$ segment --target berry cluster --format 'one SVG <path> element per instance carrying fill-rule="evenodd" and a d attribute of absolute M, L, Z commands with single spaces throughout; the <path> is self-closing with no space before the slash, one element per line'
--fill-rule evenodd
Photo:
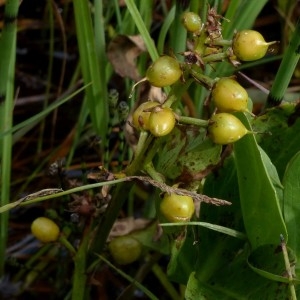
<path fill-rule="evenodd" d="M 206 76 L 203 72 L 208 64 L 214 64 L 226 60 L 236 67 L 244 61 L 252 61 L 262 58 L 267 52 L 269 46 L 275 42 L 267 43 L 259 32 L 252 30 L 243 30 L 235 33 L 231 41 L 222 38 L 222 28 L 220 20 L 222 16 L 218 15 L 213 8 L 208 11 L 207 21 L 203 23 L 200 17 L 192 12 L 185 12 L 182 17 L 182 23 L 185 28 L 192 36 L 192 40 L 188 43 L 189 49 L 183 53 L 184 61 L 180 63 L 174 56 L 164 55 L 158 58 L 148 69 L 145 77 L 141 81 L 147 80 L 152 86 L 163 88 L 171 85 L 172 90 L 163 104 L 150 100 L 142 104 L 134 111 L 132 124 L 137 130 L 146 131 L 155 137 L 160 137 L 170 134 L 177 122 L 194 125 L 205 126 L 207 130 L 207 135 L 215 144 L 224 145 L 236 142 L 247 134 L 251 133 L 233 113 L 240 112 L 252 113 L 247 109 L 250 105 L 247 91 L 238 83 L 234 77 L 212 78 Z M 176 97 L 176 93 L 181 87 L 187 86 L 191 82 L 196 82 L 209 90 L 213 112 L 208 120 L 201 120 L 194 118 L 178 116 L 173 110 L 174 104 L 181 96 Z M 166 193 L 160 203 L 159 208 L 161 219 L 170 222 L 181 222 L 190 220 L 195 210 L 192 198 L 171 193 Z"/>

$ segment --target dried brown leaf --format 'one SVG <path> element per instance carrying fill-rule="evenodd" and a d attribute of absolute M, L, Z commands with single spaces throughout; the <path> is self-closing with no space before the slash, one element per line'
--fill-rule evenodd
<path fill-rule="evenodd" d="M 123 77 L 128 77 L 134 80 L 134 81 L 138 81 L 141 77 L 138 71 L 136 64 L 136 59 L 140 54 L 146 50 L 143 40 L 140 35 L 133 36 L 119 35 L 109 43 L 108 48 L 107 54 L 109 60 L 113 66 L 116 73 Z"/>

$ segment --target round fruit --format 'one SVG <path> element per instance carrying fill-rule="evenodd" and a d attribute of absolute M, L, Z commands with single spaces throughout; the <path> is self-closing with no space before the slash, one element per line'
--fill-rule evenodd
<path fill-rule="evenodd" d="M 212 116 L 210 120 L 210 123 L 208 127 L 208 133 L 210 137 L 214 143 L 224 145 L 235 142 L 241 138 L 249 132 L 243 124 L 238 118 L 231 114 L 227 113 L 219 113 Z"/>
<path fill-rule="evenodd" d="M 218 80 L 214 86 L 212 90 L 212 98 L 215 105 L 219 112 L 247 111 L 248 101 L 248 96 L 247 92 L 238 82 L 233 79 L 225 77 Z"/>
<path fill-rule="evenodd" d="M 169 56 L 161 56 L 147 69 L 146 76 L 147 80 L 149 81 L 151 85 L 158 87 L 163 87 L 171 85 L 177 81 L 178 81 L 182 74 L 182 73 L 179 62 L 174 58 Z"/>
<path fill-rule="evenodd" d="M 184 27 L 185 27 L 187 31 L 194 33 L 200 32 L 202 24 L 200 16 L 195 13 L 191 12 L 185 12 L 182 16 L 182 23 Z"/>
<path fill-rule="evenodd" d="M 233 39 L 232 47 L 233 51 L 237 58 L 243 61 L 250 61 L 257 60 L 265 56 L 267 52 L 269 45 L 270 45 L 276 42 L 267 43 L 264 38 L 259 32 L 252 30 L 243 30 L 236 33 Z"/>
<path fill-rule="evenodd" d="M 115 262 L 121 265 L 124 265 L 132 263 L 137 260 L 140 256 L 142 252 L 142 246 L 140 242 L 134 238 L 130 236 L 120 236 L 115 238 L 109 243 L 108 248 Z"/>
<path fill-rule="evenodd" d="M 150 111 L 146 111 L 148 110 L 155 107 L 156 105 L 157 107 L 160 103 L 152 101 L 147 101 L 143 103 L 133 112 L 132 118 L 132 122 L 135 127 L 136 128 L 142 130 L 149 130 L 149 123 Z"/>
<path fill-rule="evenodd" d="M 189 221 L 194 213 L 195 209 L 194 203 L 192 198 L 190 196 L 178 195 L 174 193 L 169 194 L 167 192 L 160 203 L 160 207 L 159 207 L 161 215 L 168 221 L 171 222 L 184 222 Z"/>
<path fill-rule="evenodd" d="M 175 116 L 171 108 L 166 107 L 164 108 L 156 107 L 151 113 L 149 119 L 149 130 L 154 136 L 159 137 L 164 136 L 170 133 L 173 129 L 175 125 Z"/>
<path fill-rule="evenodd" d="M 59 236 L 60 232 L 60 230 L 56 223 L 54 223 L 51 219 L 44 217 L 39 217 L 33 221 L 31 225 L 31 231 L 34 236 L 40 241 L 44 243 L 53 242 L 57 240 Z"/>

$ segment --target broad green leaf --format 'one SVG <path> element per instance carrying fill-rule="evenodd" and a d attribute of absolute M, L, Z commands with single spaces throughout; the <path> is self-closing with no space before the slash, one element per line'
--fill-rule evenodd
<path fill-rule="evenodd" d="M 284 218 L 287 228 L 289 236 L 288 245 L 295 253 L 299 261 L 300 260 L 300 237 L 299 233 L 300 215 L 300 172 L 299 174 L 300 166 L 300 152 L 298 152 L 291 160 L 288 165 L 283 179 L 284 188 L 283 195 L 283 214 Z M 300 268 L 299 263 L 296 266 L 296 274 L 297 272 L 299 277 L 300 273 Z"/>
<path fill-rule="evenodd" d="M 276 168 L 280 178 L 282 179 L 287 165 L 290 160 L 300 149 L 300 120 L 298 116 L 299 113 L 294 104 L 286 103 L 282 105 L 271 109 L 264 114 L 254 119 L 252 123 L 253 129 L 257 133 L 256 138 L 258 143 L 264 150 L 270 158 Z"/>
<path fill-rule="evenodd" d="M 289 279 L 286 275 L 286 269 L 283 255 L 282 250 L 279 245 L 265 245 L 258 248 L 250 254 L 247 260 L 250 268 L 255 272 L 261 276 L 271 280 L 285 283 L 289 283 Z M 292 250 L 288 249 L 289 260 L 291 265 L 295 265 L 296 258 Z M 299 284 L 300 282 L 296 277 L 293 282 Z"/>
<path fill-rule="evenodd" d="M 282 300 L 289 299 L 290 293 L 288 284 L 283 283 L 270 280 L 259 275 L 251 270 L 247 263 L 247 258 L 249 254 L 249 250 L 245 249 L 239 252 L 235 257 L 217 271 L 208 281 L 204 282 L 197 276 L 197 273 L 192 273 L 189 279 L 186 290 L 185 298 L 188 300 L 200 299 L 211 300 L 219 299 L 226 300 L 230 300 L 234 299 L 239 300 L 263 300 L 267 299 L 278 300 Z"/>
<path fill-rule="evenodd" d="M 249 134 L 234 144 L 234 154 L 237 171 L 239 187 L 241 207 L 246 232 L 251 245 L 254 250 L 260 246 L 268 244 L 276 244 L 277 246 L 281 233 L 287 241 L 287 231 L 283 219 L 279 204 L 278 196 L 271 179 L 255 138 L 254 134 Z M 245 114 L 238 114 L 239 117 L 248 129 L 251 130 L 251 127 Z"/>
<path fill-rule="evenodd" d="M 211 223 L 234 229 L 240 232 L 244 232 L 244 229 L 239 201 L 238 187 L 235 167 L 233 158 L 230 155 L 223 163 L 222 167 L 211 174 L 206 179 L 203 189 L 203 193 L 211 197 L 215 197 L 227 200 L 233 203 L 229 206 L 218 207 L 204 204 L 201 205 L 199 221 Z M 196 275 L 202 282 L 206 282 L 211 277 L 223 266 L 228 264 L 231 258 L 234 257 L 241 247 L 243 247 L 244 241 L 222 234 L 206 228 L 198 228 L 198 240 L 197 247 L 199 248 L 199 252 L 196 270 Z"/>
<path fill-rule="evenodd" d="M 195 244 L 195 237 L 193 233 L 193 228 L 188 228 L 186 237 L 179 237 L 175 238 L 173 237 L 169 237 L 172 239 L 171 254 L 170 260 L 168 266 L 167 272 L 168 276 L 171 280 L 185 285 L 187 282 L 190 275 L 195 269 L 195 262 L 197 255 L 198 248 Z"/>

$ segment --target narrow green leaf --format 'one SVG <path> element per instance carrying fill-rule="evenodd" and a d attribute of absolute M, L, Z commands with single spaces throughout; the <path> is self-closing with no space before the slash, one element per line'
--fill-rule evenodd
<path fill-rule="evenodd" d="M 269 107 L 278 105 L 283 99 L 287 89 L 289 85 L 300 57 L 300 19 L 298 19 L 297 25 L 287 48 L 285 51 L 283 58 L 274 80 L 269 94 L 267 100 L 266 106 Z"/>
<path fill-rule="evenodd" d="M 247 235 L 251 245 L 254 250 L 260 246 L 268 244 L 273 244 L 277 245 L 281 233 L 287 241 L 287 232 L 280 208 L 277 194 L 263 159 L 254 135 L 249 134 L 234 144 L 234 154 L 237 171 L 239 186 L 241 207 L 243 216 L 244 223 Z M 239 114 L 240 119 L 250 131 L 251 127 L 245 114 Z"/>

